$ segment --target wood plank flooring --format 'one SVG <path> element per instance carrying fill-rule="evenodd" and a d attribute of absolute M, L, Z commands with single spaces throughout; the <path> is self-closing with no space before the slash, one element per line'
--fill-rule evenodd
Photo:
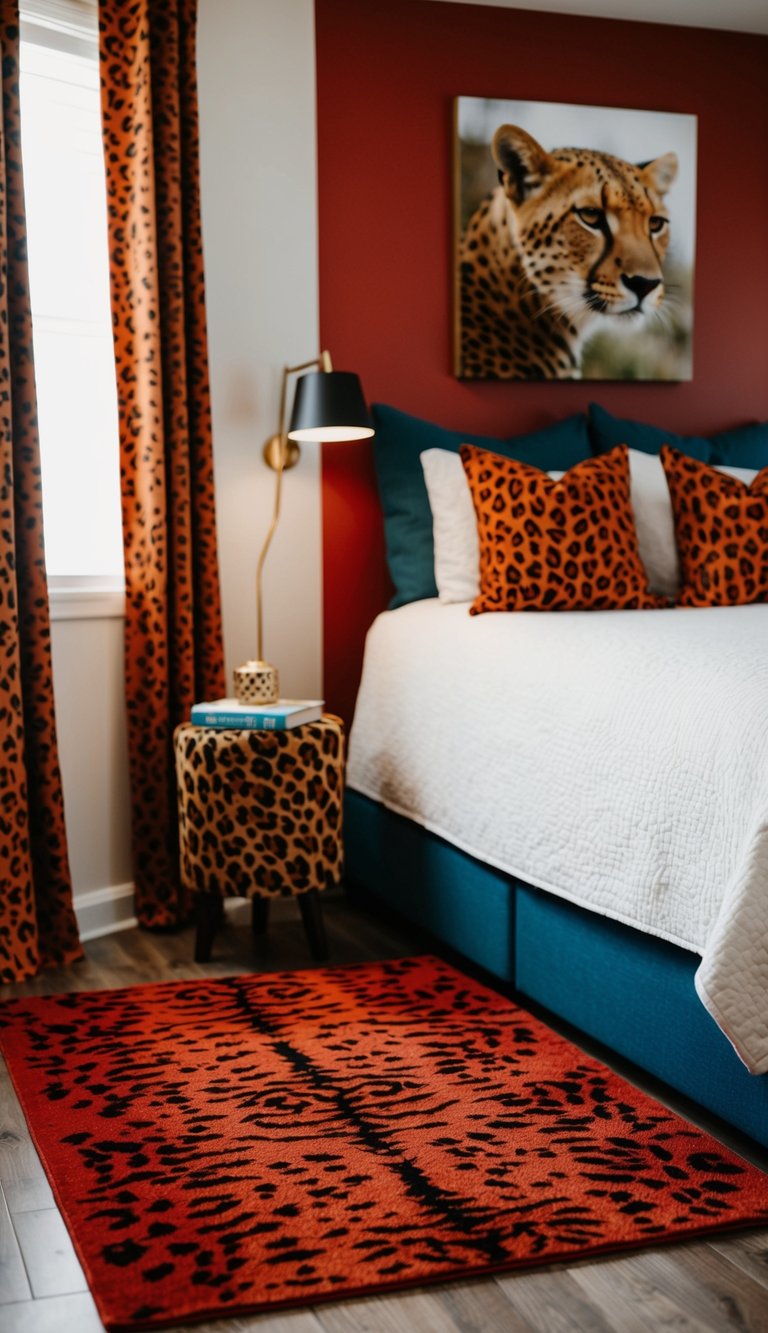
<path fill-rule="evenodd" d="M 768 1229 L 666 1246 L 641 1252 L 489 1278 L 456 1282 L 373 1298 L 349 1300 L 280 1314 L 236 1318 L 195 1326 L 199 1333 L 655 1333 L 668 1330 L 678 1333 L 768 1333 Z M 0 1061 L 0 1333 L 103 1333 L 102 1325 L 28 1132 L 4 1065 Z M 252 937 L 248 904 L 237 904 L 217 937 L 211 963 L 194 964 L 192 928 L 171 935 L 153 935 L 135 930 L 88 943 L 86 962 L 0 991 L 0 997 L 105 988 L 157 981 L 312 966 L 295 902 L 277 903 L 266 936 Z M 323 905 L 333 963 L 353 962 L 433 951 L 431 939 L 340 894 L 327 894 Z M 696 1112 L 683 1099 L 661 1094 L 673 1106 L 767 1170 L 768 1155 Z M 612 1058 L 610 1063 L 638 1083 L 638 1072 Z M 641 1085 L 657 1097 L 662 1092 L 654 1081 L 644 1078 Z"/>

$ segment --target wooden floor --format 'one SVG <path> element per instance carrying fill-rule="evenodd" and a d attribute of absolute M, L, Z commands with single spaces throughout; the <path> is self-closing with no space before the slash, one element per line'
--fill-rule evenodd
<path fill-rule="evenodd" d="M 601 1333 L 658 1333 L 662 1330 L 733 1330 L 768 1333 L 768 1230 L 660 1247 L 619 1258 L 587 1261 L 501 1277 L 451 1283 L 378 1298 L 344 1301 L 289 1313 L 239 1318 L 196 1326 L 200 1333 L 415 1333 Z M 0 1330 L 4 1333 L 101 1333 L 102 1327 L 4 1068 L 0 1066 Z M 296 903 L 279 903 L 267 936 L 254 940 L 250 930 L 248 906 L 238 904 L 216 941 L 212 963 L 194 965 L 192 929 L 173 935 L 154 935 L 132 930 L 88 943 L 85 963 L 0 992 L 4 996 L 116 987 L 153 981 L 310 965 Z M 433 942 L 340 896 L 325 895 L 324 910 L 333 962 L 353 962 L 430 951 Z M 720 1138 L 767 1169 L 766 1157 L 720 1128 Z M 717 1133 L 712 1123 L 692 1115 L 690 1105 L 668 1097 L 669 1104 Z M 643 1086 L 658 1096 L 659 1086 L 645 1079 Z"/>

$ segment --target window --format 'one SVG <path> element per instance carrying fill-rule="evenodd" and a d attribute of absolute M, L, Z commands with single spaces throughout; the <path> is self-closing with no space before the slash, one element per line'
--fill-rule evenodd
<path fill-rule="evenodd" d="M 120 509 L 118 428 L 109 285 L 106 195 L 101 134 L 96 0 L 21 0 L 21 78 L 22 134 L 34 343 L 39 412 L 46 556 L 54 614 L 61 613 L 62 601 L 81 612 L 89 590 L 99 592 L 122 587 L 123 569 Z"/>

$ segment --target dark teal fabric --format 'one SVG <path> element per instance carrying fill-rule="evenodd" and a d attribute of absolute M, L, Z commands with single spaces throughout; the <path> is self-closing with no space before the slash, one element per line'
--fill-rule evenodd
<path fill-rule="evenodd" d="M 406 819 L 391 812 L 350 789 L 345 794 L 345 870 L 350 883 L 372 893 L 415 924 L 440 938 L 444 943 L 504 980 L 513 982 L 514 928 L 514 889 L 506 875 L 477 861 Z"/>
<path fill-rule="evenodd" d="M 751 468 L 759 470 L 768 466 L 768 423 L 756 423 L 729 431 L 718 433 L 712 437 L 712 463 L 736 467 Z"/>
<path fill-rule="evenodd" d="M 698 955 L 579 908 L 554 896 L 519 884 L 516 908 L 516 979 L 520 991 L 768 1147 L 768 1075 L 751 1075 L 696 995 L 693 977 L 700 961 Z"/>
<path fill-rule="evenodd" d="M 616 418 L 597 404 L 589 404 L 589 427 L 596 454 L 606 453 L 619 444 L 625 444 L 630 448 L 649 454 L 658 454 L 665 443 L 702 462 L 707 463 L 713 462 L 711 440 L 696 436 L 683 436 L 658 427 L 630 420 Z"/>
<path fill-rule="evenodd" d="M 503 981 L 512 982 L 523 996 L 535 1001 L 768 1147 L 768 1075 L 750 1075 L 695 994 L 693 978 L 699 959 L 687 951 L 535 890 L 472 857 L 356 792 L 345 793 L 346 869 L 351 882 L 365 889 Z"/>
<path fill-rule="evenodd" d="M 502 439 L 449 430 L 385 405 L 377 404 L 371 408 L 375 433 L 373 444 L 377 481 L 384 519 L 388 567 L 395 589 L 390 608 L 436 596 L 431 512 L 420 457 L 423 451 L 434 447 L 457 453 L 462 443 L 469 443 L 546 470 L 565 470 L 592 455 L 586 415 L 578 414 L 534 433 Z"/>
<path fill-rule="evenodd" d="M 630 420 L 616 418 L 598 404 L 589 404 L 589 426 L 595 452 L 601 455 L 622 442 L 631 448 L 650 454 L 658 454 L 665 443 L 704 463 L 758 469 L 768 466 L 768 423 L 757 423 L 714 434 L 710 437 L 685 436 L 654 426 Z"/>

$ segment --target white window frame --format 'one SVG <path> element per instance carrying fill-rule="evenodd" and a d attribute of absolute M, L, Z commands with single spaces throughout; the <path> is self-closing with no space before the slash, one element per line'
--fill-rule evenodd
<path fill-rule="evenodd" d="M 20 31 L 21 40 L 87 58 L 98 58 L 98 42 L 93 35 L 98 15 L 98 0 L 21 0 Z M 123 579 L 113 576 L 59 575 L 48 574 L 48 586 L 51 621 L 123 618 L 125 613 L 125 588 Z"/>
<path fill-rule="evenodd" d="M 47 575 L 50 617 L 52 621 L 123 618 L 125 614 L 125 584 L 116 578 L 80 575 L 76 576 Z"/>
<path fill-rule="evenodd" d="M 98 0 L 20 0 L 20 35 L 22 40 L 87 57 L 98 56 L 98 42 L 92 35 L 98 20 Z"/>

